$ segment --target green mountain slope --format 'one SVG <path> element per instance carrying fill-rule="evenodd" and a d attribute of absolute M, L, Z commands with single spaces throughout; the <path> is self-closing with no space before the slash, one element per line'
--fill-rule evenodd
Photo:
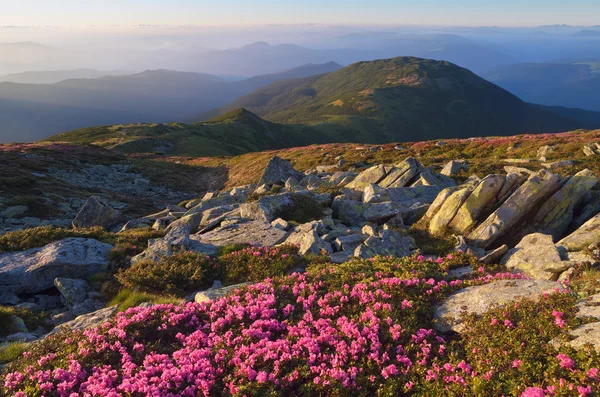
<path fill-rule="evenodd" d="M 503 89 L 454 64 L 411 57 L 400 57 L 391 59 L 356 63 L 326 75 L 277 82 L 241 98 L 220 112 L 243 107 L 271 121 L 289 124 L 308 124 L 317 127 L 332 141 L 382 142 L 492 135 L 507 135 L 521 133 L 552 132 L 581 128 L 591 128 L 589 117 L 584 121 L 557 114 L 550 110 L 526 103 Z"/>
<path fill-rule="evenodd" d="M 323 143 L 327 141 L 315 130 L 307 127 L 283 125 L 266 121 L 244 109 L 237 109 L 207 122 L 192 124 L 175 123 L 155 124 L 132 124 L 85 128 L 55 135 L 44 141 L 48 141 L 93 144 L 114 150 L 120 153 L 150 153 L 155 152 L 181 156 L 214 156 L 235 155 L 250 152 L 306 145 L 313 143 Z"/>

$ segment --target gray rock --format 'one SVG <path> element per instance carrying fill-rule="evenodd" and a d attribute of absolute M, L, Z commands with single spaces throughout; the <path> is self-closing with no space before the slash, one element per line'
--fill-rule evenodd
<path fill-rule="evenodd" d="M 505 254 L 501 261 L 508 269 L 515 270 L 535 279 L 551 280 L 556 281 L 560 273 L 570 267 L 570 263 L 562 261 L 560 255 L 553 242 L 551 236 L 539 233 L 535 233 L 526 236 L 512 249 Z"/>
<path fill-rule="evenodd" d="M 77 317 L 73 320 L 66 322 L 54 328 L 50 333 L 50 335 L 58 332 L 62 328 L 67 328 L 71 330 L 81 330 L 94 327 L 101 325 L 112 317 L 116 314 L 118 310 L 118 306 L 111 306 L 106 308 L 102 309 L 86 314 L 81 315 Z"/>
<path fill-rule="evenodd" d="M 333 245 L 337 251 L 345 251 L 354 252 L 354 250 L 366 240 L 368 236 L 361 234 L 350 234 L 352 235 L 342 236 L 338 237 L 333 243 Z"/>
<path fill-rule="evenodd" d="M 481 262 L 487 264 L 493 264 L 500 263 L 502 258 L 508 251 L 508 246 L 505 244 L 487 253 L 482 257 L 478 260 Z"/>
<path fill-rule="evenodd" d="M 396 165 L 389 173 L 379 184 L 382 188 L 389 188 L 391 187 L 396 188 L 405 186 L 424 168 L 416 159 L 409 157 L 402 162 Z"/>
<path fill-rule="evenodd" d="M 9 335 L 5 338 L 6 343 L 7 342 L 17 342 L 26 343 L 34 341 L 39 339 L 40 338 L 36 335 L 32 333 L 24 332 L 21 332 Z"/>
<path fill-rule="evenodd" d="M 16 205 L 18 206 L 14 206 L 8 207 L 0 213 L 0 218 L 15 218 L 22 215 L 26 213 L 29 209 L 27 206 L 23 205 Z"/>
<path fill-rule="evenodd" d="M 351 189 L 362 190 L 367 186 L 371 184 L 376 184 L 382 180 L 386 176 L 387 172 L 385 166 L 381 165 L 377 165 L 369 168 L 358 175 L 353 181 L 346 185 L 346 187 Z"/>
<path fill-rule="evenodd" d="M 136 219 L 128 221 L 125 225 L 124 225 L 120 231 L 120 232 L 124 232 L 128 230 L 151 227 L 152 225 L 151 221 L 147 219 Z"/>
<path fill-rule="evenodd" d="M 474 286 L 463 289 L 449 296 L 446 300 L 434 313 L 434 328 L 440 332 L 445 333 L 452 331 L 460 333 L 465 329 L 461 319 L 462 313 L 481 315 L 496 305 L 502 306 L 520 298 L 537 299 L 545 293 L 549 293 L 560 287 L 559 283 L 543 280 L 502 280 L 479 286 Z"/>
<path fill-rule="evenodd" d="M 280 157 L 275 156 L 269 161 L 257 185 L 259 186 L 264 185 L 282 184 L 291 177 L 295 178 L 296 180 L 300 180 L 304 177 L 302 174 L 294 169 L 289 161 L 281 159 Z"/>
<path fill-rule="evenodd" d="M 195 238 L 191 238 L 191 233 L 189 227 L 184 226 L 170 229 L 164 237 L 156 239 L 149 240 L 148 247 L 145 251 L 131 259 L 131 263 L 134 264 L 140 261 L 145 260 L 157 261 L 164 257 L 172 256 L 176 250 L 184 250 L 198 252 L 211 256 L 216 254 L 217 249 L 214 245 L 201 242 Z"/>
<path fill-rule="evenodd" d="M 555 192 L 560 187 L 560 178 L 546 170 L 542 170 L 533 175 L 510 196 L 502 205 L 474 230 L 469 234 L 468 238 L 476 245 L 485 248 L 491 245 L 499 238 L 507 233 L 533 209 L 538 204 L 544 199 Z"/>
<path fill-rule="evenodd" d="M 273 246 L 282 242 L 288 235 L 288 233 L 278 228 L 273 227 L 270 223 L 261 221 L 255 220 L 222 226 L 207 233 L 194 236 L 200 243 L 208 244 L 214 246 L 222 246 L 234 244 L 245 243 L 261 246 Z"/>
<path fill-rule="evenodd" d="M 335 264 L 339 264 L 347 262 L 353 259 L 354 253 L 355 252 L 349 251 L 342 251 L 338 252 L 332 253 L 330 257 L 330 261 Z"/>
<path fill-rule="evenodd" d="M 452 160 L 447 163 L 444 167 L 440 173 L 443 175 L 450 176 L 454 175 L 460 172 L 461 170 L 468 171 L 468 165 L 466 161 L 464 160 Z"/>
<path fill-rule="evenodd" d="M 411 184 L 412 187 L 425 186 L 435 186 L 441 188 L 456 186 L 456 181 L 450 177 L 440 174 L 434 173 L 431 169 L 427 168 L 420 173 L 417 177 L 416 181 Z"/>
<path fill-rule="evenodd" d="M 242 283 L 238 284 L 219 288 L 213 288 L 203 291 L 198 292 L 194 294 L 194 301 L 198 303 L 209 302 L 213 301 L 229 294 L 239 289 L 247 286 L 252 283 Z"/>
<path fill-rule="evenodd" d="M 266 222 L 270 222 L 277 218 L 279 213 L 286 208 L 295 205 L 291 195 L 287 193 L 282 194 L 271 196 L 265 196 L 259 199 L 258 201 L 250 203 L 245 203 L 240 206 L 240 211 L 241 217 L 249 219 L 258 220 Z"/>
<path fill-rule="evenodd" d="M 118 211 L 109 206 L 109 204 L 103 199 L 97 196 L 92 196 L 87 201 L 75 217 L 72 224 L 75 229 L 98 226 L 109 229 L 116 225 L 125 221 L 125 217 Z"/>
<path fill-rule="evenodd" d="M 54 285 L 59 291 L 63 297 L 70 307 L 81 303 L 86 300 L 88 291 L 90 290 L 90 286 L 87 281 L 79 279 L 73 279 L 61 277 L 57 277 L 54 281 Z"/>
<path fill-rule="evenodd" d="M 600 154 L 600 145 L 597 143 L 590 143 L 583 146 L 583 151 L 586 157 L 587 156 L 595 156 L 599 154 Z"/>
<path fill-rule="evenodd" d="M 397 232 L 390 230 L 384 230 L 380 232 L 380 237 L 370 237 L 363 243 L 369 250 L 372 257 L 377 255 L 384 256 L 393 256 L 399 258 L 412 255 L 412 252 L 416 247 L 414 239 L 410 237 L 404 236 Z"/>
<path fill-rule="evenodd" d="M 312 230 L 305 233 L 304 234 L 301 241 L 299 251 L 300 255 L 312 254 L 317 255 L 324 253 L 333 253 L 333 250 L 331 244 L 323 240 L 319 235 L 316 230 Z"/>
<path fill-rule="evenodd" d="M 570 167 L 574 165 L 574 161 L 572 160 L 562 160 L 564 161 L 550 162 L 546 163 L 542 163 L 542 166 L 547 169 L 552 170 L 559 168 L 566 167 Z"/>
<path fill-rule="evenodd" d="M 105 270 L 109 262 L 108 256 L 113 247 L 93 239 L 77 238 L 69 238 L 38 248 L 31 249 L 21 252 L 12 252 L 0 254 L 0 289 L 7 292 L 20 293 L 36 293 L 52 287 L 54 283 L 54 279 L 58 277 L 79 278 L 87 278 L 92 275 Z"/>
<path fill-rule="evenodd" d="M 429 230 L 431 234 L 437 235 L 446 232 L 448 226 L 454 218 L 459 210 L 471 194 L 474 188 L 470 185 L 462 185 L 459 189 L 451 191 L 451 193 L 443 203 L 435 214 L 431 219 L 429 223 Z M 446 192 L 443 190 L 440 195 Z"/>
<path fill-rule="evenodd" d="M 19 297 L 15 294 L 11 292 L 3 292 L 1 293 L 0 294 L 0 305 L 15 305 L 19 303 L 20 301 Z"/>
<path fill-rule="evenodd" d="M 592 244 L 600 242 L 600 213 L 590 219 L 579 228 L 569 235 L 565 237 L 556 244 L 562 246 L 571 251 L 577 251 L 585 248 Z"/>
<path fill-rule="evenodd" d="M 577 316 L 581 318 L 590 317 L 600 320 L 600 294 L 595 294 L 580 300 L 576 306 L 578 310 Z"/>
<path fill-rule="evenodd" d="M 290 226 L 288 222 L 283 219 L 279 218 L 278 218 L 271 222 L 272 227 L 279 228 L 279 229 L 284 231 L 288 230 Z"/>
<path fill-rule="evenodd" d="M 588 324 L 582 325 L 569 332 L 569 336 L 571 340 L 567 343 L 569 346 L 577 350 L 581 350 L 590 344 L 596 351 L 600 353 L 600 322 L 594 322 Z"/>
<path fill-rule="evenodd" d="M 91 298 L 87 298 L 82 302 L 78 303 L 73 306 L 72 311 L 75 316 L 78 316 L 97 311 L 103 308 L 105 306 L 99 301 Z"/>

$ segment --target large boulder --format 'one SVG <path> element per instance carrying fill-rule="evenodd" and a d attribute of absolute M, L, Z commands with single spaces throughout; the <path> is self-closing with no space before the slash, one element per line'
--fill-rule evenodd
<path fill-rule="evenodd" d="M 570 262 L 562 261 L 559 252 L 555 246 L 551 236 L 539 233 L 526 235 L 513 249 L 511 249 L 505 254 L 501 261 L 508 269 L 518 271 L 531 278 L 556 281 L 561 273 L 570 267 Z"/>
<path fill-rule="evenodd" d="M 72 225 L 76 229 L 88 228 L 98 226 L 108 229 L 125 222 L 125 217 L 118 211 L 114 209 L 103 199 L 97 196 L 92 196 L 87 201 L 73 220 Z"/>
<path fill-rule="evenodd" d="M 463 185 L 461 188 L 451 193 L 441 206 L 435 215 L 431 219 L 429 225 L 429 231 L 433 234 L 441 234 L 446 231 L 449 224 L 454 218 L 458 211 L 473 191 L 473 186 Z"/>
<path fill-rule="evenodd" d="M 0 254 L 0 291 L 18 293 L 36 293 L 53 287 L 55 278 L 61 277 L 85 279 L 107 268 L 109 261 L 109 254 L 113 247 L 112 245 L 103 243 L 93 239 L 79 238 L 70 238 L 54 242 L 43 247 L 31 249 L 21 252 L 12 252 Z"/>
<path fill-rule="evenodd" d="M 70 321 L 62 324 L 51 331 L 49 335 L 59 332 L 64 327 L 73 331 L 78 330 L 82 330 L 99 326 L 103 324 L 116 314 L 118 311 L 118 306 L 110 306 L 91 313 L 81 315 Z"/>
<path fill-rule="evenodd" d="M 593 187 L 598 183 L 598 179 L 591 170 L 586 169 L 573 176 L 551 197 L 545 202 L 537 213 L 534 222 L 535 230 L 550 235 L 556 240 L 563 235 L 573 220 L 574 209 L 579 205 Z"/>
<path fill-rule="evenodd" d="M 392 187 L 397 188 L 406 186 L 423 168 L 419 161 L 411 157 L 398 164 L 388 173 L 384 179 L 379 182 L 379 185 L 384 188 Z"/>
<path fill-rule="evenodd" d="M 371 184 L 377 184 L 387 175 L 387 171 L 385 165 L 377 165 L 367 169 L 362 172 L 351 182 L 345 186 L 350 189 L 362 190 L 366 187 Z"/>
<path fill-rule="evenodd" d="M 316 230 L 310 230 L 304 234 L 300 243 L 299 253 L 302 255 L 311 254 L 318 255 L 322 253 L 333 253 L 332 245 L 328 242 L 324 241 L 319 235 Z"/>
<path fill-rule="evenodd" d="M 291 195 L 286 193 L 272 196 L 265 196 L 254 202 L 249 203 L 245 203 L 240 206 L 240 214 L 242 218 L 252 219 L 267 222 L 271 222 L 277 218 L 279 213 L 287 207 L 291 207 L 295 204 Z"/>
<path fill-rule="evenodd" d="M 287 232 L 273 226 L 268 222 L 255 220 L 249 221 L 242 221 L 235 223 L 223 225 L 204 234 L 196 235 L 192 237 L 201 243 L 216 246 L 222 246 L 245 243 L 260 246 L 273 246 L 279 244 L 288 236 Z"/>
<path fill-rule="evenodd" d="M 565 237 L 556 244 L 563 247 L 564 247 L 570 251 L 577 251 L 585 248 L 592 244 L 600 242 L 600 213 L 590 219 L 579 228 L 569 235 Z"/>
<path fill-rule="evenodd" d="M 438 307 L 434 314 L 434 328 L 441 332 L 445 333 L 451 331 L 461 333 L 464 329 L 461 317 L 463 313 L 480 315 L 497 305 L 501 306 L 522 298 L 537 299 L 545 293 L 549 293 L 560 287 L 559 283 L 543 280 L 508 280 L 496 281 L 485 285 L 468 287 L 450 295 L 442 305 Z"/>
<path fill-rule="evenodd" d="M 478 219 L 485 209 L 496 203 L 497 197 L 505 182 L 505 177 L 500 175 L 488 175 L 479 183 L 458 210 L 452 221 L 449 224 L 450 229 L 460 234 L 472 229 L 476 224 Z"/>
<path fill-rule="evenodd" d="M 491 245 L 497 240 L 508 232 L 544 199 L 555 192 L 560 186 L 560 177 L 546 170 L 542 170 L 533 175 L 510 196 L 502 205 L 474 230 L 469 234 L 468 239 L 472 241 L 475 245 L 485 248 Z"/>
<path fill-rule="evenodd" d="M 57 277 L 54 281 L 54 285 L 59 291 L 69 307 L 83 303 L 88 297 L 87 294 L 90 289 L 90 286 L 87 281 L 79 279 L 74 279 L 62 277 Z"/>
<path fill-rule="evenodd" d="M 257 185 L 257 186 L 279 184 L 285 183 L 290 177 L 296 179 L 297 181 L 301 180 L 304 176 L 303 174 L 294 169 L 290 162 L 277 156 L 273 156 L 267 165 Z"/>

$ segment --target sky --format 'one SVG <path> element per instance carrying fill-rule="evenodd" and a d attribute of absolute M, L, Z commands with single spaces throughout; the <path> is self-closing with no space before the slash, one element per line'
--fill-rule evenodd
<path fill-rule="evenodd" d="M 600 0 L 390 0 L 181 0 L 0 0 L 0 26 L 41 26 L 132 25 L 146 24 L 159 25 L 190 25 L 215 26 L 316 23 L 321 24 L 405 25 L 476 26 L 534 26 L 552 24 L 591 25 L 599 24 Z"/>

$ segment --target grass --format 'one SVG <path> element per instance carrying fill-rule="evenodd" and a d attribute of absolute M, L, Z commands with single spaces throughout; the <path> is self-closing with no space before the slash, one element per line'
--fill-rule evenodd
<path fill-rule="evenodd" d="M 13 342 L 0 347 L 0 364 L 6 364 L 14 361 L 21 357 L 26 350 L 27 352 L 28 344 L 25 343 Z"/>
<path fill-rule="evenodd" d="M 130 289 L 123 289 L 110 301 L 110 306 L 117 305 L 119 313 L 128 309 L 128 308 L 135 307 L 145 302 L 149 302 L 155 304 L 178 304 L 182 302 L 182 300 L 176 297 L 140 292 L 134 291 Z"/>

